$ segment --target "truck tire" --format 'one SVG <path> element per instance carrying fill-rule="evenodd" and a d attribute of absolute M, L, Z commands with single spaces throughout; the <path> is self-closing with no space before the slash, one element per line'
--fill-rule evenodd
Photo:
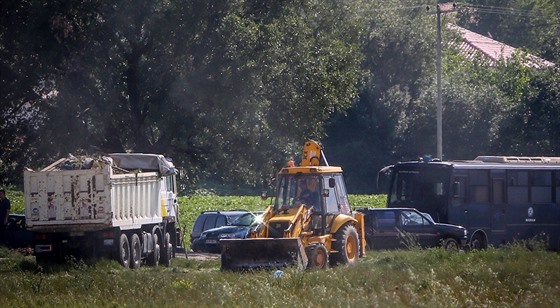
<path fill-rule="evenodd" d="M 157 233 L 153 233 L 151 238 L 153 242 L 153 250 L 152 252 L 148 254 L 146 262 L 147 262 L 147 265 L 152 266 L 158 266 L 160 259 L 160 248 L 159 241 Z"/>
<path fill-rule="evenodd" d="M 487 242 L 484 234 L 477 232 L 477 233 L 473 235 L 471 241 L 470 245 L 472 250 L 483 250 L 487 248 Z"/>
<path fill-rule="evenodd" d="M 122 266 L 126 268 L 130 268 L 130 247 L 128 239 L 125 233 L 120 235 L 118 250 L 117 259 Z"/>
<path fill-rule="evenodd" d="M 171 266 L 172 250 L 172 246 L 170 240 L 170 233 L 166 232 L 163 239 L 161 253 L 160 264 L 167 267 Z"/>
<path fill-rule="evenodd" d="M 140 240 L 137 234 L 135 233 L 131 235 L 130 243 L 131 249 L 131 261 L 130 266 L 132 269 L 136 269 L 140 268 L 141 262 L 141 256 L 142 252 Z"/>
<path fill-rule="evenodd" d="M 326 248 L 323 244 L 315 244 L 317 245 L 312 245 L 306 248 L 306 252 L 308 259 L 308 263 L 307 268 L 314 269 L 324 269 L 328 268 L 329 260 L 329 256 L 328 252 Z"/>
<path fill-rule="evenodd" d="M 350 224 L 346 224 L 337 231 L 334 236 L 335 240 L 332 244 L 333 249 L 337 251 L 336 253 L 333 253 L 330 259 L 331 260 L 330 264 L 335 265 L 339 263 L 342 264 L 353 264 L 357 262 L 359 258 L 359 254 L 360 250 L 357 230 L 354 226 Z"/>
<path fill-rule="evenodd" d="M 46 253 L 41 253 L 35 255 L 37 265 L 42 267 L 46 267 L 52 264 L 52 263 L 51 259 L 53 258 L 52 256 Z"/>

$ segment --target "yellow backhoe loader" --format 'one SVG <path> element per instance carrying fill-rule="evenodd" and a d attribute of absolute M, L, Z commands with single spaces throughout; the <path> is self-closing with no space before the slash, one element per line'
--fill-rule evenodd
<path fill-rule="evenodd" d="M 310 268 L 324 268 L 336 264 L 352 264 L 365 254 L 364 217 L 362 213 L 351 212 L 341 167 L 329 166 L 322 152 L 322 145 L 314 141 L 307 141 L 304 146 L 301 165 L 297 166 L 292 162 L 278 172 L 274 204 L 268 207 L 262 216 L 262 223 L 256 230 L 252 231 L 247 239 L 224 239 L 220 240 L 221 250 L 221 270 L 242 271 L 256 269 L 274 269 L 295 266 L 301 269 Z M 326 165 L 319 165 L 322 157 Z"/>

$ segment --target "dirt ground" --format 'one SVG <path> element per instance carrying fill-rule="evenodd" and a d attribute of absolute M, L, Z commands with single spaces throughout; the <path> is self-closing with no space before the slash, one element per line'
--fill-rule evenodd
<path fill-rule="evenodd" d="M 194 260 L 198 260 L 202 261 L 209 260 L 219 260 L 220 258 L 220 254 L 204 253 L 199 253 L 190 252 L 186 253 L 176 253 L 176 257 L 179 258 L 186 258 Z"/>

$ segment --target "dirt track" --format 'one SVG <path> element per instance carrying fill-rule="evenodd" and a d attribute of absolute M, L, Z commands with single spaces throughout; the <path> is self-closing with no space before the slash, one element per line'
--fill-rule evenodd
<path fill-rule="evenodd" d="M 176 253 L 176 257 L 179 258 L 183 258 L 187 257 L 188 259 L 205 261 L 206 260 L 219 260 L 220 258 L 220 254 L 203 253 L 199 253 L 189 252 L 187 254 L 183 253 Z"/>

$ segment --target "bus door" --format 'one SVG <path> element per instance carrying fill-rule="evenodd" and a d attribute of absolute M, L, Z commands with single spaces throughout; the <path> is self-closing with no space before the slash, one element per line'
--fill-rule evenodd
<path fill-rule="evenodd" d="M 492 219 L 492 210 L 490 202 L 490 174 L 489 170 L 481 169 L 470 169 L 468 172 L 467 207 L 468 220 L 469 231 L 472 231 L 482 229 L 487 231 L 491 229 Z"/>
<path fill-rule="evenodd" d="M 462 174 L 462 170 L 455 170 L 455 174 L 452 179 L 453 180 L 452 187 L 452 199 L 450 205 L 448 209 L 448 221 L 443 221 L 441 222 L 453 224 L 461 225 L 467 228 L 469 224 L 468 223 L 468 211 L 466 199 L 467 193 L 467 174 Z"/>
<path fill-rule="evenodd" d="M 505 201 L 505 170 L 491 170 L 491 194 L 492 212 L 491 231 L 495 238 L 498 243 L 505 241 L 505 237 L 506 219 L 507 209 Z"/>

